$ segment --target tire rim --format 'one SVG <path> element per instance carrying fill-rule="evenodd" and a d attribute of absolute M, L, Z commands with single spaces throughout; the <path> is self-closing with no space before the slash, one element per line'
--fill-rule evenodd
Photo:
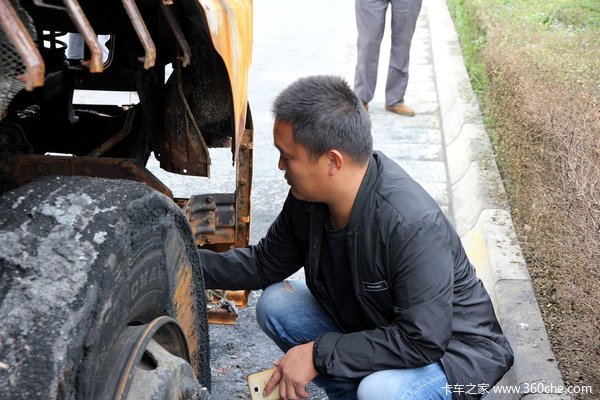
<path fill-rule="evenodd" d="M 113 365 L 108 382 L 116 382 L 116 386 L 107 385 L 109 391 L 113 391 L 113 395 L 105 396 L 116 400 L 133 400 L 147 398 L 146 388 L 158 387 L 166 393 L 178 393 L 178 399 L 209 399 L 208 392 L 194 377 L 186 340 L 182 330 L 175 319 L 167 316 L 161 316 L 147 324 L 127 327 L 119 336 L 109 358 L 109 365 Z"/>

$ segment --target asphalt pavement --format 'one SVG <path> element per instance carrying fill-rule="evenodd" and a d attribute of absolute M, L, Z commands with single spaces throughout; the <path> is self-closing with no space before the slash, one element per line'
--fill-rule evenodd
<path fill-rule="evenodd" d="M 547 336 L 513 227 L 504 191 L 476 99 L 472 91 L 461 55 L 457 37 L 444 0 L 424 0 L 411 51 L 410 78 L 405 102 L 416 110 L 415 117 L 402 117 L 384 110 L 384 91 L 389 49 L 389 19 L 381 50 L 378 88 L 369 108 L 373 128 L 374 146 L 395 160 L 427 190 L 453 222 L 478 273 L 491 295 L 500 321 L 515 351 L 516 364 L 499 385 L 530 390 L 526 399 L 564 399 L 558 395 L 530 393 L 533 386 L 537 392 L 563 385 Z M 264 234 L 283 204 L 288 188 L 277 166 L 278 154 L 272 143 L 272 125 L 271 104 L 275 96 L 289 84 L 300 77 L 326 74 L 342 76 L 352 85 L 354 75 L 356 34 L 353 2 L 346 0 L 288 2 L 262 0 L 254 2 L 254 49 L 249 88 L 249 96 L 255 131 L 251 243 L 256 243 Z M 216 400 L 250 399 L 245 375 L 267 368 L 282 354 L 259 329 L 254 314 L 259 291 L 252 293 L 248 307 L 241 310 L 236 326 L 211 325 L 212 398 Z M 228 151 L 216 150 L 211 153 L 213 161 L 212 181 L 208 182 L 200 178 L 190 181 L 164 174 L 156 168 L 152 169 L 179 196 L 218 191 L 233 191 L 233 172 Z M 493 399 L 523 398 L 524 393 L 489 396 Z M 314 400 L 327 398 L 318 388 L 311 387 Z M 292 279 L 304 279 L 300 270 Z"/>

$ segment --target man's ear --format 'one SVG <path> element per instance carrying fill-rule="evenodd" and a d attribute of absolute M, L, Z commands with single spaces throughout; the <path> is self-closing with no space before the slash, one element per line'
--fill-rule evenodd
<path fill-rule="evenodd" d="M 338 174 L 344 165 L 345 161 L 343 154 L 337 150 L 333 149 L 327 152 L 327 155 L 329 163 L 329 175 L 332 176 Z"/>

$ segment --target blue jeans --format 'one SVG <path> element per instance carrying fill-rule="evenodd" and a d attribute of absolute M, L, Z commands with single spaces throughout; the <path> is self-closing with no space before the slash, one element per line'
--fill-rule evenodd
<path fill-rule="evenodd" d="M 265 289 L 257 304 L 257 321 L 264 332 L 285 352 L 296 345 L 309 342 L 325 332 L 342 332 L 312 295 L 303 281 L 286 281 L 274 284 Z M 440 363 L 438 362 L 421 368 L 385 370 L 375 372 L 362 379 L 316 377 L 313 382 L 324 389 L 330 400 L 373 400 L 407 400 L 452 399 L 452 395 L 448 388 L 448 382 Z"/>

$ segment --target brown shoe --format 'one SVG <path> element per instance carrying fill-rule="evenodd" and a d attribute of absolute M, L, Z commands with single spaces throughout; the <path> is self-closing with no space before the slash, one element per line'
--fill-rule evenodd
<path fill-rule="evenodd" d="M 410 107 L 403 103 L 397 103 L 397 104 L 390 106 L 385 105 L 385 109 L 392 112 L 405 116 L 413 116 L 415 115 L 415 111 Z"/>

